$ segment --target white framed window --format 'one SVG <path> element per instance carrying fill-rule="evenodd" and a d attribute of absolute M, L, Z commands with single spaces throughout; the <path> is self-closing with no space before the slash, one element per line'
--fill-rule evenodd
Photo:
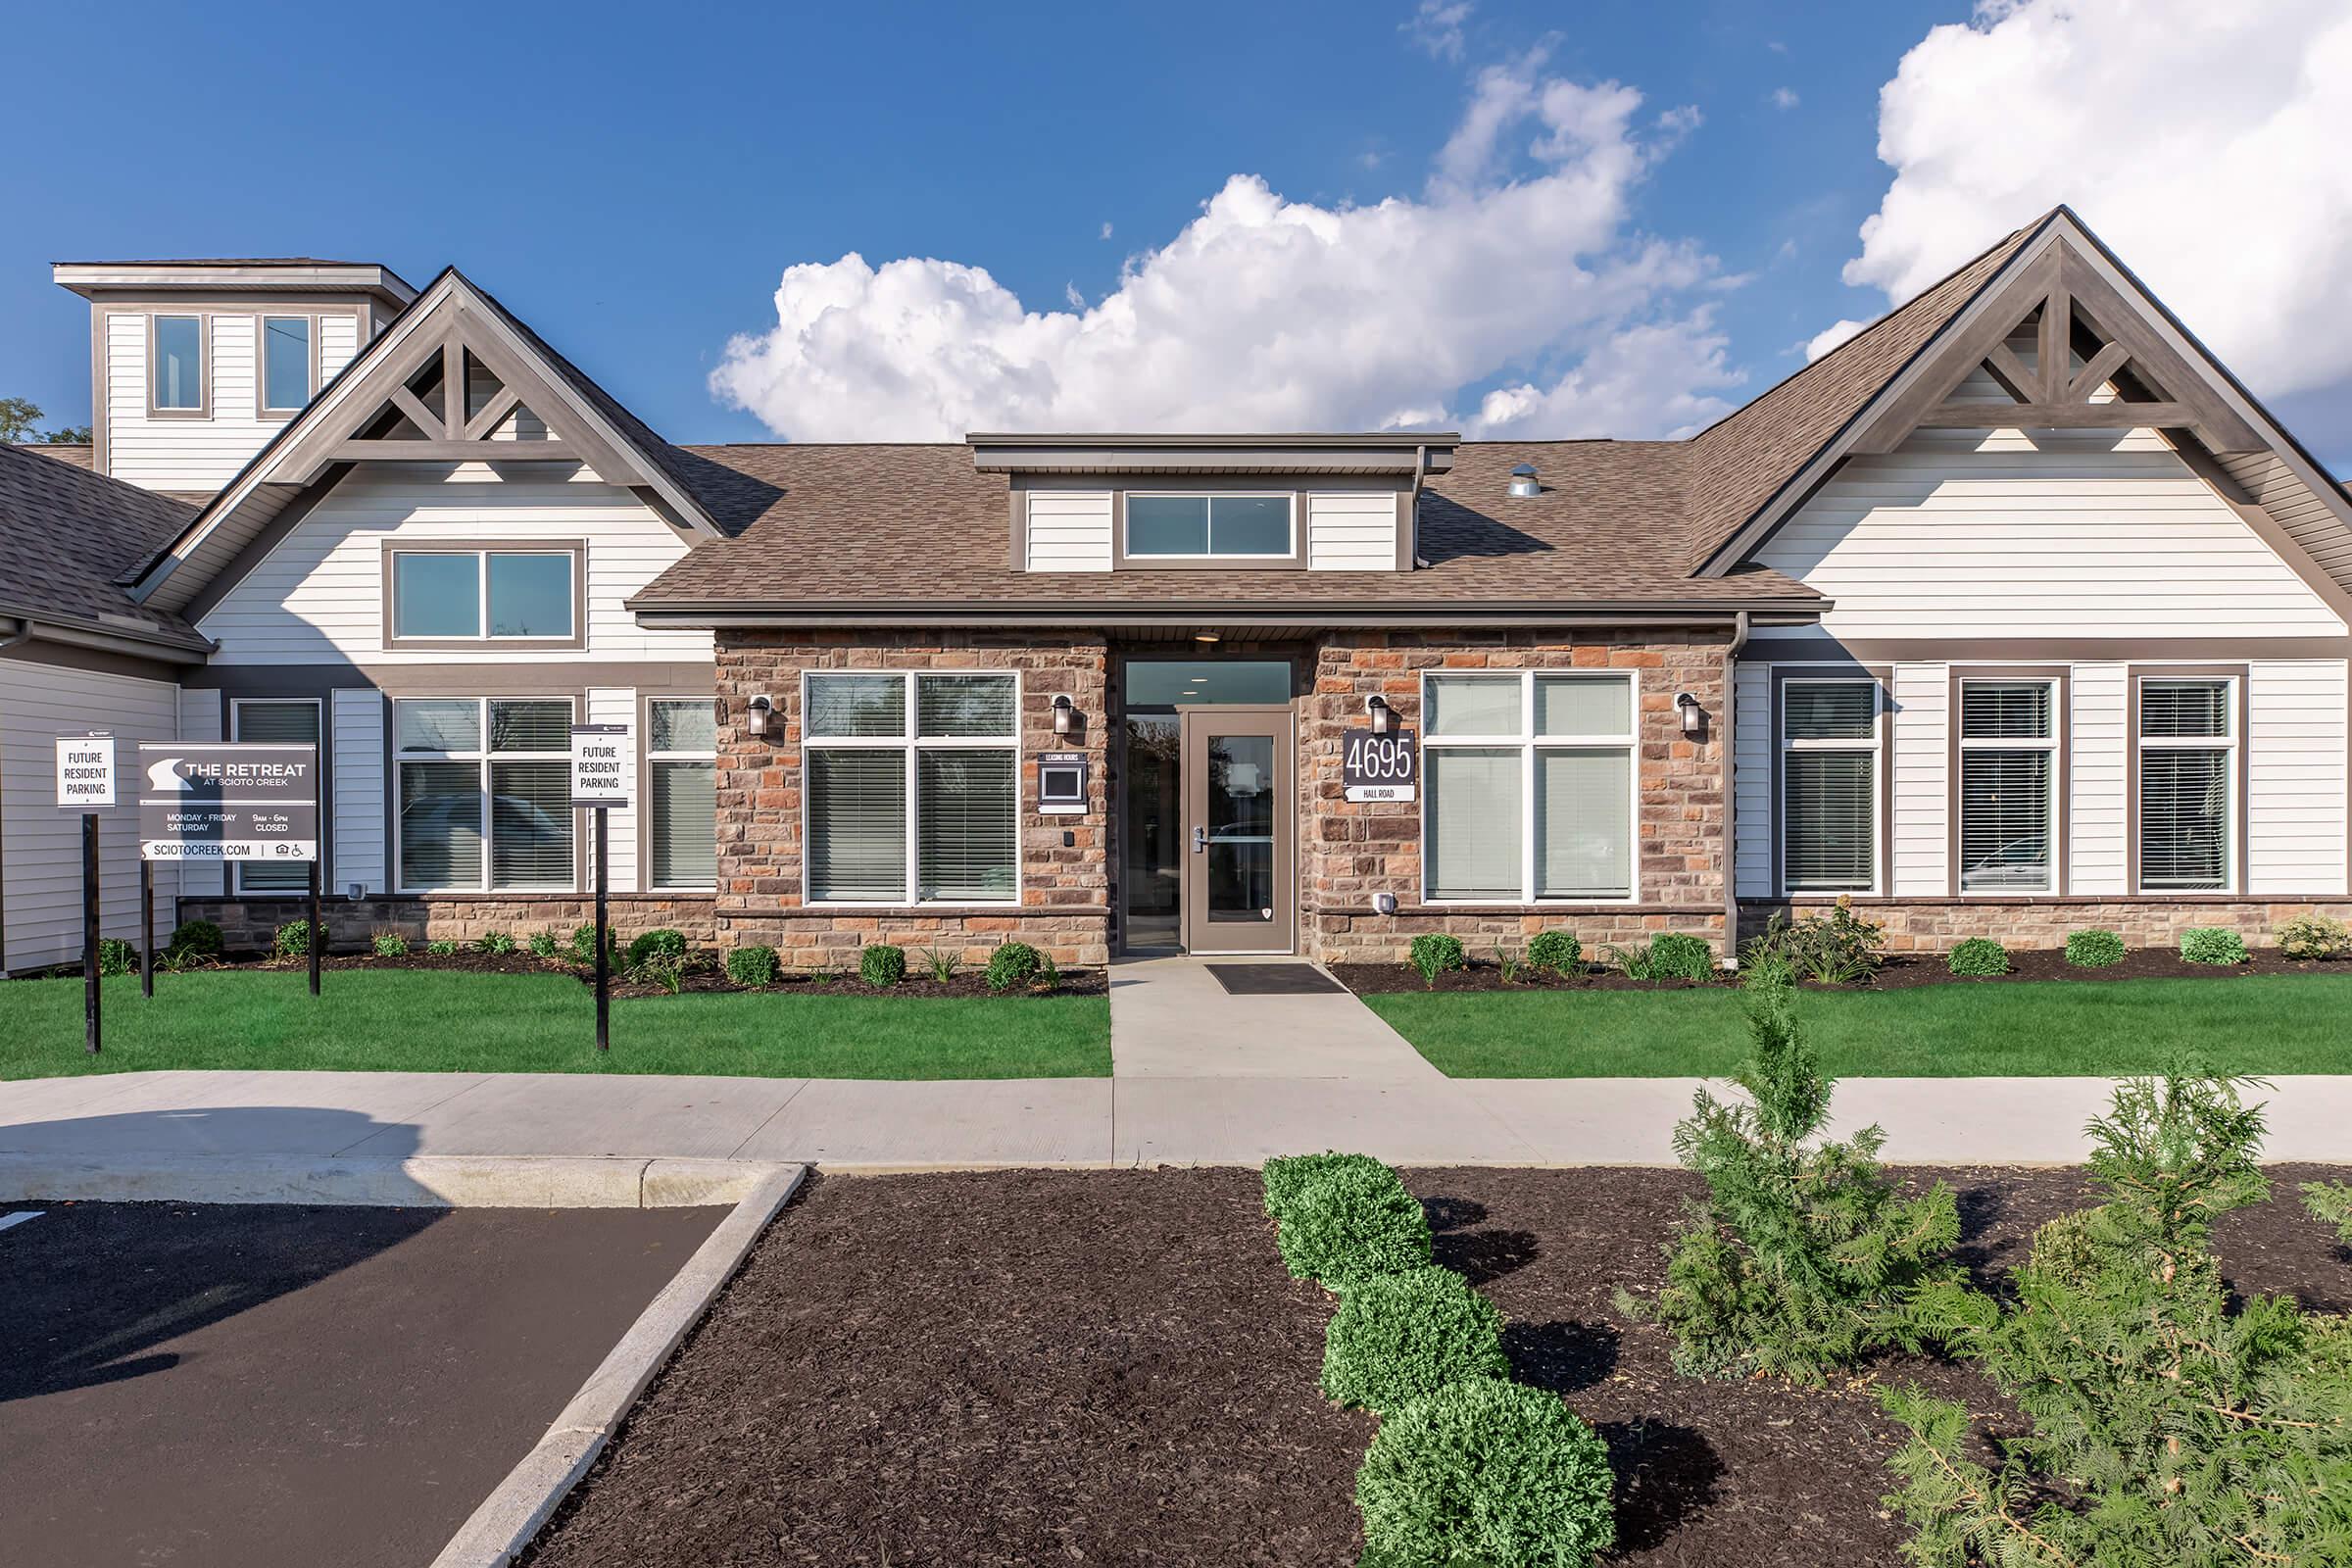
<path fill-rule="evenodd" d="M 241 742 L 320 745 L 321 733 L 321 703 L 315 699 L 235 699 L 230 710 L 231 740 Z M 307 894 L 310 874 L 309 862 L 234 861 L 237 892 L 244 894 Z M 322 818 L 330 804 L 323 793 L 318 804 Z"/>
<path fill-rule="evenodd" d="M 261 409 L 264 414 L 295 413 L 307 407 L 315 393 L 318 359 L 318 322 L 312 316 L 264 316 L 260 319 L 261 347 Z"/>
<path fill-rule="evenodd" d="M 803 683 L 805 895 L 809 904 L 1016 904 L 1019 896 L 1019 677 L 1008 671 L 924 672 L 809 671 Z"/>
<path fill-rule="evenodd" d="M 1124 555 L 1135 560 L 1239 560 L 1291 557 L 1297 554 L 1296 497 L 1289 493 L 1191 493 L 1128 491 L 1124 498 Z"/>
<path fill-rule="evenodd" d="M 1638 691 L 1632 672 L 1427 672 L 1422 681 L 1422 734 L 1424 900 L 1431 903 L 1625 902 L 1636 896 Z"/>
<path fill-rule="evenodd" d="M 1958 755 L 1959 889 L 1964 893 L 2047 893 L 2055 891 L 2059 809 L 2057 798 L 2061 719 L 2058 682 L 2048 678 L 1964 677 L 1960 680 Z"/>
<path fill-rule="evenodd" d="M 574 891 L 574 811 L 570 808 L 569 734 L 575 710 L 571 698 L 405 698 L 394 701 L 397 884 L 402 892 L 479 891 Z"/>
<path fill-rule="evenodd" d="M 1875 678 L 1785 678 L 1781 688 L 1781 791 L 1780 809 L 1783 891 L 1868 893 L 1876 891 L 1879 858 L 1882 694 Z"/>
<path fill-rule="evenodd" d="M 431 550 L 403 548 L 387 550 L 388 642 L 454 640 L 568 644 L 577 640 L 581 552 L 574 548 L 548 549 L 486 547 Z"/>
<path fill-rule="evenodd" d="M 149 413 L 163 415 L 204 416 L 210 413 L 208 372 L 209 347 L 209 319 L 201 315 L 157 314 L 149 317 L 150 384 Z"/>
<path fill-rule="evenodd" d="M 649 698 L 646 721 L 648 887 L 655 890 L 710 890 L 715 885 L 715 758 L 716 720 L 712 698 Z"/>
<path fill-rule="evenodd" d="M 2234 676 L 2167 676 L 2150 674 L 2137 678 L 2136 709 L 2138 889 L 2147 892 L 2227 891 L 2235 886 L 2240 850 L 2237 840 L 2239 774 L 2238 678 Z"/>

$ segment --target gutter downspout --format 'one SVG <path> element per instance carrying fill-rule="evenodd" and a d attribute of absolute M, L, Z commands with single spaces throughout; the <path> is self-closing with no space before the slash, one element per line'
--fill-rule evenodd
<path fill-rule="evenodd" d="M 5 872 L 4 859 L 6 806 L 4 794 L 0 794 L 0 981 L 8 976 L 5 942 L 6 926 Z M 17 631 L 0 640 L 0 654 L 4 654 L 29 642 L 34 637 L 35 625 L 29 618 L 19 620 Z"/>
<path fill-rule="evenodd" d="M 1736 613 L 1734 632 L 1724 656 L 1724 696 L 1719 727 L 1722 756 L 1724 912 L 1725 960 L 1735 969 L 1738 962 L 1739 901 L 1737 892 L 1735 741 L 1736 685 L 1739 661 L 1750 634 L 1750 612 L 1742 609 Z"/>
<path fill-rule="evenodd" d="M 1404 544 L 1408 570 L 1422 569 L 1426 564 L 1418 552 L 1418 505 L 1423 486 L 1423 480 L 1426 469 L 1427 445 L 1416 445 L 1415 465 L 1408 494 L 1405 523 L 1407 534 Z"/>

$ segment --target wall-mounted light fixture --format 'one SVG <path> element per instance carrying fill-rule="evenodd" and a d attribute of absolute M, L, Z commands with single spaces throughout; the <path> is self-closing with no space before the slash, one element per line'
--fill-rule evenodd
<path fill-rule="evenodd" d="M 1376 736 L 1385 736 L 1391 733 L 1394 720 L 1394 710 L 1383 695 L 1375 693 L 1365 699 L 1365 708 L 1369 716 L 1371 731 Z"/>
<path fill-rule="evenodd" d="M 1688 691 L 1676 694 L 1675 702 L 1683 734 L 1694 738 L 1700 736 L 1705 728 L 1706 716 L 1695 696 Z"/>
<path fill-rule="evenodd" d="M 1072 698 L 1065 693 L 1054 697 L 1052 704 L 1054 733 L 1058 737 L 1065 737 L 1070 734 L 1076 719 L 1076 710 Z"/>
<path fill-rule="evenodd" d="M 1391 892 L 1380 892 L 1374 896 L 1374 906 L 1377 913 L 1384 916 L 1394 916 L 1398 906 L 1396 896 Z"/>
<path fill-rule="evenodd" d="M 1203 645 L 1212 645 L 1218 643 L 1221 639 L 1219 634 L 1212 632 L 1199 632 L 1194 635 L 1193 640 Z"/>
<path fill-rule="evenodd" d="M 747 705 L 745 724 L 748 733 L 753 739 L 763 740 L 768 736 L 773 707 L 771 699 L 763 694 L 753 697 Z"/>
<path fill-rule="evenodd" d="M 354 881 L 347 884 L 345 892 L 348 901 L 354 903 L 362 902 L 366 895 L 366 883 L 359 881 Z"/>

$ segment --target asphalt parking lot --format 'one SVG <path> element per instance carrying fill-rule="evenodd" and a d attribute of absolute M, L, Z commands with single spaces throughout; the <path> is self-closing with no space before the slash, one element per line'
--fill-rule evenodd
<path fill-rule="evenodd" d="M 51 1565 L 235 1565 L 239 1568 L 421 1568 L 531 1446 L 651 1299 L 722 1217 L 725 1209 L 380 1209 L 254 1205 L 0 1203 L 0 1551 L 9 1562 Z"/>

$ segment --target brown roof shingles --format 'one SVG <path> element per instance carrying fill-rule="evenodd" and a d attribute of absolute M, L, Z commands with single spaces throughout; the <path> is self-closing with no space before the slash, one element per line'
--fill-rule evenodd
<path fill-rule="evenodd" d="M 190 506 L 21 446 L 0 446 L 0 612 L 155 639 L 195 650 L 207 642 L 181 618 L 132 602 L 115 580 L 175 535 L 196 513 Z"/>

